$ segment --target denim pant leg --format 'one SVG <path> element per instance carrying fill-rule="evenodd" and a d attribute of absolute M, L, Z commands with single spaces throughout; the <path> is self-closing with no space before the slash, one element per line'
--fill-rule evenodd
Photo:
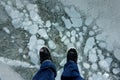
<path fill-rule="evenodd" d="M 55 80 L 56 75 L 57 73 L 56 72 L 56 68 L 54 64 L 50 61 L 44 61 L 41 65 L 40 69 L 35 75 L 32 80 Z"/>
<path fill-rule="evenodd" d="M 64 70 L 61 77 L 61 80 L 84 80 L 80 75 L 77 64 L 75 62 L 71 61 L 70 61 L 66 63 L 64 67 Z"/>

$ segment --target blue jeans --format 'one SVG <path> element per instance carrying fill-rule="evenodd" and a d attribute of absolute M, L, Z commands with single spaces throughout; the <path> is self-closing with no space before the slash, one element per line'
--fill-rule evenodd
<path fill-rule="evenodd" d="M 56 68 L 54 64 L 50 61 L 44 61 L 41 66 L 40 69 L 35 75 L 32 80 L 55 80 L 56 74 L 57 76 L 56 69 Z M 70 61 L 65 64 L 63 74 L 62 72 L 61 80 L 84 80 L 80 75 L 77 64 L 72 61 Z"/>

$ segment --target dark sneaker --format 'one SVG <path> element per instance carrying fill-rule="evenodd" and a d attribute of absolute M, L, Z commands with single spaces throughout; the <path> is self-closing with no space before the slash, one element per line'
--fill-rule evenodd
<path fill-rule="evenodd" d="M 40 50 L 39 54 L 40 58 L 40 63 L 41 63 L 46 60 L 51 60 L 52 62 L 52 58 L 51 57 L 50 52 L 47 47 L 42 47 Z"/>
<path fill-rule="evenodd" d="M 77 63 L 77 59 L 78 57 L 76 49 L 72 48 L 68 50 L 67 55 L 67 62 L 70 61 L 70 60 L 75 62 L 76 63 Z"/>

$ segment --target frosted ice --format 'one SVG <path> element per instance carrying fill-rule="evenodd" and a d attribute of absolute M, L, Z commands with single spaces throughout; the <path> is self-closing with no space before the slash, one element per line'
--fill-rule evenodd
<path fill-rule="evenodd" d="M 66 28 L 69 29 L 73 26 L 72 25 L 69 19 L 66 19 L 63 15 L 62 19 L 64 22 Z"/>
<path fill-rule="evenodd" d="M 29 26 L 28 30 L 30 34 L 31 33 L 33 35 L 37 33 L 38 29 L 38 26 L 36 24 L 32 24 L 34 25 Z"/>
<path fill-rule="evenodd" d="M 100 34 L 96 36 L 96 39 L 100 41 L 101 40 L 105 41 L 106 40 L 105 35 L 101 34 Z"/>
<path fill-rule="evenodd" d="M 102 60 L 100 61 L 99 62 L 99 66 L 103 69 L 107 71 L 109 71 L 109 62 L 108 64 L 106 60 Z"/>
<path fill-rule="evenodd" d="M 83 32 L 86 32 L 87 31 L 87 27 L 83 26 Z"/>
<path fill-rule="evenodd" d="M 16 0 L 16 5 L 18 9 L 22 9 L 24 6 L 22 2 L 20 1 L 22 0 Z"/>
<path fill-rule="evenodd" d="M 89 69 L 90 67 L 89 63 L 84 62 L 83 64 L 84 68 Z"/>
<path fill-rule="evenodd" d="M 23 51 L 22 47 L 21 49 L 20 47 L 18 50 L 19 53 L 22 53 Z"/>
<path fill-rule="evenodd" d="M 100 73 L 100 75 L 98 72 L 97 74 L 93 74 L 91 78 L 89 79 L 92 80 L 109 80 L 111 79 L 107 78 Z"/>
<path fill-rule="evenodd" d="M 55 52 L 52 52 L 52 55 L 55 57 L 63 57 L 64 55 L 63 54 L 59 54 Z"/>
<path fill-rule="evenodd" d="M 8 34 L 10 34 L 10 30 L 6 27 L 3 27 L 3 30 Z"/>
<path fill-rule="evenodd" d="M 114 52 L 114 55 L 116 59 L 120 61 L 120 49 L 116 49 Z"/>
<path fill-rule="evenodd" d="M 29 51 L 28 55 L 30 56 L 31 62 L 37 65 L 39 61 L 38 54 L 37 56 L 36 52 L 32 51 Z"/>
<path fill-rule="evenodd" d="M 89 61 L 93 63 L 95 63 L 96 62 L 98 57 L 97 58 L 96 51 L 97 50 L 93 49 L 89 52 Z"/>
<path fill-rule="evenodd" d="M 69 38 L 70 36 L 70 32 L 68 31 L 67 30 L 66 34 Z"/>
<path fill-rule="evenodd" d="M 98 44 L 100 48 L 105 49 L 107 46 L 105 42 L 101 42 Z"/>
<path fill-rule="evenodd" d="M 66 62 L 66 58 L 65 58 L 63 59 L 62 59 L 61 63 L 60 61 L 60 66 L 64 66 Z"/>
<path fill-rule="evenodd" d="M 4 63 L 10 66 L 18 67 L 31 68 L 38 68 L 36 66 L 32 66 L 32 65 L 26 62 L 17 60 L 12 60 L 7 58 L 1 57 L 0 58 L 0 62 Z"/>
<path fill-rule="evenodd" d="M 39 44 L 44 45 L 45 43 L 46 42 L 42 39 L 38 39 L 37 41 L 37 45 L 41 45 Z"/>
<path fill-rule="evenodd" d="M 71 42 L 70 41 L 67 37 L 67 39 L 65 39 L 64 44 L 67 45 Z"/>
<path fill-rule="evenodd" d="M 32 10 L 36 10 L 34 9 L 38 7 L 34 4 L 29 3 L 29 4 L 26 5 L 26 6 L 29 11 Z"/>
<path fill-rule="evenodd" d="M 120 73 L 120 68 L 113 68 L 112 72 L 115 74 L 116 74 Z"/>
<path fill-rule="evenodd" d="M 37 39 L 35 35 L 32 35 L 30 38 L 28 45 L 29 49 L 32 50 L 36 48 L 36 45 Z"/>
<path fill-rule="evenodd" d="M 12 20 L 12 23 L 15 28 L 20 28 L 22 25 L 23 19 L 22 18 L 19 18 Z"/>
<path fill-rule="evenodd" d="M 81 47 L 81 42 L 79 41 L 76 42 L 76 47 L 79 48 Z"/>
<path fill-rule="evenodd" d="M 94 31 L 90 31 L 89 34 L 91 36 L 93 36 L 95 34 Z"/>
<path fill-rule="evenodd" d="M 95 63 L 94 62 L 91 66 L 92 70 L 97 70 L 98 69 L 98 65 Z"/>
<path fill-rule="evenodd" d="M 77 12 L 73 6 L 71 8 L 65 7 L 65 12 L 70 16 L 68 17 L 76 18 L 80 18 L 82 16 L 78 13 L 80 12 Z"/>
<path fill-rule="evenodd" d="M 74 43 L 76 42 L 76 40 L 75 36 L 72 36 L 71 38 L 71 42 Z"/>
<path fill-rule="evenodd" d="M 84 54 L 87 55 L 88 51 L 92 49 L 95 44 L 95 40 L 94 37 L 90 37 L 90 39 L 89 37 L 86 43 L 84 50 Z"/>
<path fill-rule="evenodd" d="M 85 24 L 88 26 L 92 23 L 93 19 L 92 17 L 88 17 L 85 21 Z"/>
<path fill-rule="evenodd" d="M 76 31 L 74 30 L 72 30 L 71 33 L 72 36 L 75 36 L 76 35 Z"/>
<path fill-rule="evenodd" d="M 81 18 L 71 18 L 73 28 L 74 27 L 81 27 L 82 26 L 82 22 Z"/>
<path fill-rule="evenodd" d="M 68 37 L 64 35 L 61 39 L 62 42 Z"/>
<path fill-rule="evenodd" d="M 109 68 L 111 64 L 113 60 L 113 59 L 109 57 L 108 57 L 105 59 L 108 64 Z"/>
<path fill-rule="evenodd" d="M 46 27 L 50 27 L 51 26 L 51 22 L 50 21 L 46 21 Z"/>
<path fill-rule="evenodd" d="M 107 80 L 109 77 L 109 75 L 106 71 L 103 75 L 103 78 L 104 76 Z"/>
<path fill-rule="evenodd" d="M 39 29 L 38 32 L 39 35 L 44 38 L 47 39 L 49 38 L 47 33 L 45 29 Z"/>
<path fill-rule="evenodd" d="M 51 49 L 55 49 L 56 48 L 56 44 L 51 40 L 49 40 L 48 43 L 49 48 Z"/>
<path fill-rule="evenodd" d="M 33 10 L 31 11 L 30 12 L 30 16 L 33 21 L 38 22 L 40 21 L 38 20 L 42 20 L 41 19 L 37 13 Z"/>
<path fill-rule="evenodd" d="M 29 28 L 32 24 L 32 22 L 28 20 L 29 21 L 24 21 L 22 24 L 22 28 L 27 31 L 29 31 Z"/>

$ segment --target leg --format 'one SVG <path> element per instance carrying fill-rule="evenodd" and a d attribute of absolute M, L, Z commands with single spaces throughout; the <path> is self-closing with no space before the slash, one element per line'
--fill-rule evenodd
<path fill-rule="evenodd" d="M 56 74 L 56 68 L 52 61 L 51 56 L 49 51 L 46 47 L 42 47 L 44 48 L 41 48 L 40 53 L 40 57 L 41 65 L 40 69 L 35 75 L 32 80 L 55 80 Z"/>
<path fill-rule="evenodd" d="M 80 75 L 77 64 L 77 51 L 73 48 L 72 48 L 68 51 L 67 56 L 67 62 L 64 67 L 64 70 L 61 77 L 61 80 L 83 80 L 83 79 Z"/>

